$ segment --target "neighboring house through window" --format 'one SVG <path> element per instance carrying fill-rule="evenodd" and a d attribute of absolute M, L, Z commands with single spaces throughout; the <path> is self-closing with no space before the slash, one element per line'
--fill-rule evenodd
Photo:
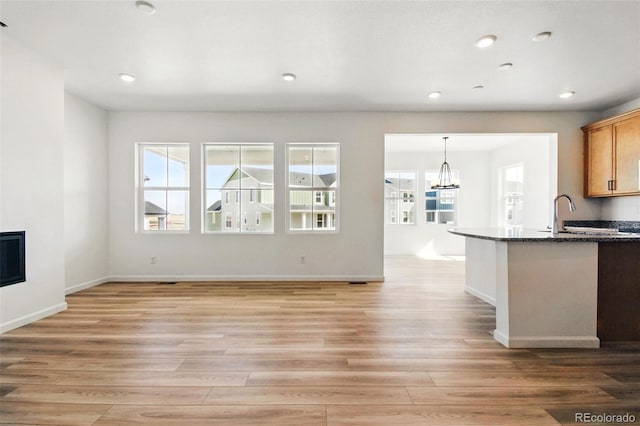
<path fill-rule="evenodd" d="M 169 144 L 157 143 L 137 143 L 136 147 L 138 159 L 137 188 L 137 230 L 158 232 L 181 231 L 189 231 L 189 158 L 190 152 L 188 143 L 173 143 Z"/>
<path fill-rule="evenodd" d="M 273 144 L 229 143 L 210 143 L 204 145 L 203 151 L 204 161 L 204 194 L 205 205 L 204 232 L 248 232 L 269 233 L 273 232 L 274 200 L 273 177 Z M 218 217 L 224 217 L 224 227 Z"/>
<path fill-rule="evenodd" d="M 385 224 L 415 224 L 415 204 L 416 182 L 416 171 L 385 171 Z"/>
<path fill-rule="evenodd" d="M 523 213 L 524 165 L 521 163 L 507 166 L 500 168 L 500 200 L 501 204 L 500 209 L 501 213 L 498 226 L 521 228 L 523 224 Z"/>
<path fill-rule="evenodd" d="M 457 221 L 457 193 L 458 189 L 448 189 L 434 190 L 430 187 L 439 181 L 439 171 L 435 170 L 425 171 L 425 219 L 426 223 L 435 224 L 442 224 L 455 225 Z M 452 179 L 457 182 L 459 178 L 457 170 L 452 170 Z"/>
<path fill-rule="evenodd" d="M 288 197 L 288 229 L 292 231 L 333 231 L 337 230 L 338 200 L 337 192 L 339 188 L 338 170 L 339 166 L 339 145 L 335 143 L 326 143 L 324 144 L 287 144 L 287 151 L 288 171 L 287 175 Z"/>

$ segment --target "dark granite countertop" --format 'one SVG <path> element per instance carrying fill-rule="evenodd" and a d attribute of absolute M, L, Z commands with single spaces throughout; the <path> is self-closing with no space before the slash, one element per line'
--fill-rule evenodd
<path fill-rule="evenodd" d="M 525 229 L 495 228 L 452 228 L 447 231 L 453 234 L 466 237 L 496 241 L 523 242 L 594 242 L 598 243 L 605 242 L 640 242 L 640 233 L 632 233 L 600 234 L 596 235 L 590 234 L 580 234 L 563 232 L 554 235 L 547 230 Z"/>
<path fill-rule="evenodd" d="M 640 233 L 640 221 L 625 221 L 603 220 L 566 220 L 562 222 L 564 226 L 592 227 L 601 228 L 610 228 L 617 229 L 622 232 Z"/>

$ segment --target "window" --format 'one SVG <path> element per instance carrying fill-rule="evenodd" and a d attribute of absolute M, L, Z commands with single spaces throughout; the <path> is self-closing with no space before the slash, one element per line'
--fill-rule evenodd
<path fill-rule="evenodd" d="M 287 178 L 288 194 L 288 229 L 294 231 L 333 231 L 337 230 L 338 199 L 337 192 L 339 188 L 338 170 L 339 164 L 339 145 L 334 143 L 325 144 L 289 144 L 287 152 L 288 170 Z"/>
<path fill-rule="evenodd" d="M 457 193 L 458 189 L 434 190 L 430 189 L 432 184 L 439 182 L 439 171 L 433 170 L 425 172 L 425 188 L 427 188 L 425 192 L 425 221 L 429 224 L 442 224 L 455 225 L 457 221 L 456 207 L 457 205 Z M 452 170 L 452 179 L 458 181 L 458 171 Z"/>
<path fill-rule="evenodd" d="M 188 144 L 170 144 L 140 143 L 136 146 L 139 166 L 137 199 L 138 212 L 136 224 L 138 230 L 158 232 L 181 231 L 189 231 L 188 219 L 189 215 L 189 162 L 190 150 Z"/>
<path fill-rule="evenodd" d="M 521 163 L 500 168 L 500 204 L 500 216 L 498 226 L 512 227 L 521 228 L 523 224 L 523 183 L 524 167 Z"/>
<path fill-rule="evenodd" d="M 385 224 L 415 224 L 415 203 L 416 181 L 416 172 L 412 171 L 386 171 L 385 176 Z M 398 218 L 402 219 L 398 223 Z"/>
<path fill-rule="evenodd" d="M 225 217 L 224 221 L 216 220 L 205 221 L 205 232 L 244 232 L 273 233 L 274 190 L 273 185 L 273 144 L 218 144 L 210 143 L 203 146 L 205 215 Z M 255 221 L 248 219 L 255 216 Z"/>

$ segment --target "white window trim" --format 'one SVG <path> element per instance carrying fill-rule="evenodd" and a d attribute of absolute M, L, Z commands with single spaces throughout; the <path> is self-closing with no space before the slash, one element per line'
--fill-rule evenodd
<path fill-rule="evenodd" d="M 206 171 L 207 161 L 206 150 L 208 146 L 235 146 L 239 147 L 258 146 L 264 146 L 271 147 L 272 161 L 274 177 L 274 184 L 271 190 L 274 191 L 273 198 L 276 199 L 275 188 L 275 144 L 272 142 L 204 142 L 201 147 L 201 154 L 202 158 L 201 165 L 201 188 L 202 210 L 205 212 L 200 214 L 201 218 L 206 217 L 207 201 L 207 190 L 216 188 L 208 188 L 206 180 Z M 226 228 L 222 216 L 221 219 L 221 230 L 217 231 L 210 231 L 206 230 L 206 222 L 202 220 L 201 233 L 208 235 L 232 234 L 253 235 L 272 235 L 275 233 L 276 213 L 277 206 L 274 203 L 271 222 L 272 229 L 269 231 L 259 231 L 241 230 L 242 224 L 240 216 L 236 219 L 237 225 L 237 231 L 233 227 L 233 223 L 231 228 Z M 229 192 L 234 190 L 234 189 L 223 191 L 227 195 L 221 195 L 221 202 L 225 202 L 225 204 L 230 204 L 234 203 L 230 199 Z M 240 193 L 240 189 L 235 189 L 236 195 L 235 196 L 236 204 Z M 264 190 L 266 188 L 254 188 L 256 192 Z M 255 203 L 257 200 L 249 201 Z M 260 224 L 264 221 L 260 220 Z M 238 209 L 238 215 L 240 214 Z"/>
<path fill-rule="evenodd" d="M 511 197 L 506 195 L 504 186 L 506 181 L 506 173 L 508 169 L 518 168 L 522 168 L 523 176 L 523 186 L 524 184 L 524 162 L 518 162 L 516 163 L 508 164 L 499 167 L 498 176 L 499 181 L 498 184 L 498 206 L 497 213 L 498 226 L 510 228 L 522 228 L 524 224 L 506 224 L 505 209 L 506 198 Z M 524 186 L 521 196 L 522 198 L 524 195 Z M 520 219 L 522 220 L 524 216 L 524 210 L 522 211 L 523 215 Z M 523 197 L 522 200 L 524 202 Z"/>
<path fill-rule="evenodd" d="M 390 219 L 388 223 L 385 212 L 384 224 L 392 226 L 401 226 L 405 227 L 410 226 L 417 226 L 418 220 L 418 212 L 419 206 L 417 198 L 418 188 L 418 171 L 414 170 L 397 170 L 393 169 L 391 170 L 385 170 L 385 180 L 388 173 L 389 174 L 393 174 L 412 173 L 414 176 L 414 180 L 413 197 L 410 197 L 408 191 L 401 190 L 397 191 L 391 191 L 388 197 L 385 196 L 385 203 L 392 201 L 396 203 L 396 209 L 390 210 Z M 414 215 L 413 222 L 402 222 L 403 213 L 400 209 L 401 204 L 413 201 L 414 205 Z M 404 197 L 405 193 L 408 197 Z M 394 215 L 391 214 L 394 211 Z"/>
<path fill-rule="evenodd" d="M 426 197 L 426 193 L 435 191 L 439 194 L 440 190 L 431 190 L 429 183 L 428 184 L 426 176 L 428 173 L 436 175 L 440 172 L 437 170 L 425 170 L 423 178 L 425 186 L 423 193 L 424 197 L 424 207 L 422 210 L 423 214 L 422 217 L 426 225 L 431 226 L 454 226 L 458 224 L 458 214 L 459 204 L 458 189 L 449 189 L 444 191 L 453 191 L 454 194 L 452 203 L 442 202 L 442 200 L 448 200 L 452 197 L 442 197 L 439 195 L 435 198 L 436 202 L 440 201 L 440 204 L 450 204 L 454 207 L 452 209 L 428 210 L 426 208 L 426 202 L 432 198 Z M 449 211 L 453 212 L 453 224 L 445 223 L 439 223 L 440 212 L 449 212 Z M 428 222 L 426 215 L 432 211 L 434 214 L 435 222 Z M 453 179 L 459 180 L 459 170 L 452 170 Z"/>
<path fill-rule="evenodd" d="M 285 172 L 286 176 L 285 189 L 285 208 L 286 212 L 285 225 L 286 233 L 297 234 L 336 234 L 340 232 L 340 205 L 340 169 L 341 165 L 340 156 L 340 143 L 336 142 L 320 142 L 318 143 L 287 143 L 285 147 Z M 336 146 L 336 182 L 335 186 L 329 187 L 314 187 L 312 186 L 300 188 L 301 191 L 311 191 L 312 199 L 311 223 L 315 225 L 315 213 L 314 209 L 315 203 L 315 191 L 335 191 L 335 201 L 333 213 L 335 225 L 334 229 L 319 229 L 314 227 L 313 229 L 291 229 L 290 193 L 293 189 L 289 180 L 290 176 L 289 169 L 289 153 L 291 147 L 313 148 L 316 147 L 322 148 L 322 147 Z"/>
<path fill-rule="evenodd" d="M 191 148 L 190 143 L 180 142 L 138 142 L 134 144 L 135 154 L 134 156 L 136 168 L 135 179 L 135 186 L 136 200 L 134 212 L 135 216 L 134 221 L 134 232 L 140 234 L 158 235 L 175 234 L 189 234 L 191 231 L 190 221 L 191 189 L 191 178 L 190 174 L 191 166 Z M 189 160 L 187 174 L 189 185 L 185 186 L 177 187 L 163 186 L 144 186 L 144 157 L 142 154 L 143 148 L 148 146 L 167 147 L 185 147 L 189 149 Z M 186 192 L 185 215 L 185 230 L 144 230 L 145 192 L 153 190 L 166 191 L 182 191 Z"/>

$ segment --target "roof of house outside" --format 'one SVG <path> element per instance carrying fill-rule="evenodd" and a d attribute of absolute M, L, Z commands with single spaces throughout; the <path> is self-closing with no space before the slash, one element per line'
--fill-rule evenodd
<path fill-rule="evenodd" d="M 260 183 L 265 184 L 273 184 L 273 168 L 249 167 L 242 167 L 242 178 L 249 177 L 253 178 Z M 238 168 L 236 168 L 231 174 L 227 180 L 227 182 L 238 179 Z"/>
<path fill-rule="evenodd" d="M 314 187 L 331 187 L 336 181 L 336 173 L 331 173 L 319 175 L 316 174 L 312 175 L 312 182 L 310 185 L 307 181 L 309 174 L 300 172 L 289 172 L 289 181 L 291 185 L 296 185 Z"/>
<path fill-rule="evenodd" d="M 402 189 L 409 190 L 415 190 L 415 179 L 391 178 L 385 176 L 385 184 L 391 188 L 398 191 Z"/>
<path fill-rule="evenodd" d="M 336 173 L 319 174 L 312 174 L 312 183 L 308 185 L 309 174 L 300 172 L 290 172 L 289 175 L 290 183 L 294 185 L 298 184 L 302 186 L 317 187 L 331 187 L 336 181 Z M 251 167 L 242 167 L 242 178 L 251 177 L 260 183 L 265 184 L 273 185 L 273 170 L 269 168 Z M 238 179 L 238 168 L 236 168 L 230 175 L 226 182 Z"/>
<path fill-rule="evenodd" d="M 220 211 L 221 210 L 222 202 L 221 200 L 217 200 L 207 208 L 207 211 L 210 212 Z"/>
<path fill-rule="evenodd" d="M 145 201 L 145 215 L 156 216 L 163 216 L 168 214 L 168 212 L 164 209 L 157 205 L 149 201 Z"/>

